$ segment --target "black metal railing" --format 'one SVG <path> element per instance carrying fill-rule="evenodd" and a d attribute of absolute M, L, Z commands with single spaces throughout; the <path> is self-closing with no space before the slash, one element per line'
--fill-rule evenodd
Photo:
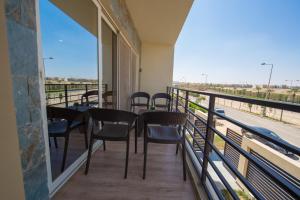
<path fill-rule="evenodd" d="M 300 180 L 290 175 L 295 181 L 291 181 L 291 178 L 285 176 L 285 173 L 280 172 L 276 167 L 272 166 L 266 162 L 266 158 L 262 159 L 254 154 L 244 149 L 232 139 L 217 129 L 215 125 L 217 117 L 270 142 L 292 153 L 299 158 L 300 154 L 300 148 L 289 143 L 262 133 L 252 127 L 240 122 L 236 119 L 231 118 L 215 111 L 216 98 L 220 98 L 225 99 L 258 105 L 265 107 L 275 108 L 300 113 L 300 104 L 295 104 L 246 98 L 209 92 L 188 90 L 174 87 L 168 87 L 167 92 L 172 96 L 171 107 L 172 111 L 187 113 L 189 117 L 186 128 L 187 142 L 191 148 L 193 155 L 197 159 L 193 159 L 194 166 L 201 166 L 202 169 L 196 169 L 209 198 L 213 200 L 216 196 L 220 199 L 240 199 L 240 195 L 233 188 L 219 168 L 212 159 L 213 155 L 217 156 L 231 173 L 235 176 L 238 181 L 249 194 L 251 198 L 262 199 L 271 199 L 275 198 L 276 192 L 276 188 L 282 190 L 284 199 L 300 199 Z M 255 184 L 246 177 L 227 156 L 218 149 L 214 143 L 214 137 L 218 137 L 248 161 L 248 163 L 266 177 L 273 185 L 269 184 L 261 185 Z M 195 94 L 205 96 L 209 98 L 208 103 L 208 107 L 201 105 L 201 104 L 191 100 L 191 96 Z M 196 106 L 207 112 L 207 117 L 200 116 L 193 112 L 191 105 Z M 220 186 L 216 184 L 212 174 L 216 174 L 226 192 L 220 189 Z M 205 125 L 205 131 L 201 130 L 195 123 L 195 120 Z M 198 137 L 205 141 L 204 146 L 199 143 Z M 262 177 L 255 177 L 259 180 Z"/>
<path fill-rule="evenodd" d="M 45 84 L 46 101 L 47 105 L 52 105 L 63 106 L 67 107 L 70 106 L 70 103 L 80 103 L 81 101 L 82 95 L 87 92 L 93 90 L 98 90 L 98 84 Z M 107 84 L 103 84 L 102 86 L 102 90 L 103 92 L 107 91 Z"/>

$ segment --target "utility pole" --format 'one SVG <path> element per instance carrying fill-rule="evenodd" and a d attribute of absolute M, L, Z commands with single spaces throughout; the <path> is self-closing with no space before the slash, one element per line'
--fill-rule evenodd
<path fill-rule="evenodd" d="M 267 92 L 265 98 L 265 99 L 269 99 L 270 95 L 270 86 L 272 75 L 273 68 L 273 64 L 268 64 L 264 62 L 260 65 L 265 66 L 271 66 L 269 78 L 267 88 Z M 262 116 L 265 117 L 266 115 L 266 108 L 264 105 L 262 108 Z"/>

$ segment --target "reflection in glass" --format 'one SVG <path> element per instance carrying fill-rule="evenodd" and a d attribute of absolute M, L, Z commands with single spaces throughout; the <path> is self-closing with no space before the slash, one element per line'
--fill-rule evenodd
<path fill-rule="evenodd" d="M 46 85 L 45 87 L 48 116 L 49 145 L 52 175 L 52 179 L 55 179 L 81 156 L 87 150 L 87 128 L 88 122 L 85 114 L 88 108 L 92 106 L 97 106 L 98 102 L 98 64 L 98 25 L 97 27 L 98 19 L 97 7 L 90 1 L 64 1 L 52 0 L 51 2 L 44 0 L 40 2 L 41 29 Z M 52 109 L 47 106 L 64 108 L 68 108 L 61 114 L 59 109 Z M 68 121 L 74 120 L 70 125 L 71 131 L 67 131 Z M 76 119 L 69 119 L 70 116 L 77 116 Z M 53 59 L 46 59 L 51 57 Z M 65 159 L 65 165 L 63 164 Z"/>
<path fill-rule="evenodd" d="M 103 100 L 103 107 L 108 108 L 116 108 L 117 98 L 117 80 L 116 76 L 117 72 L 116 51 L 116 36 L 115 34 L 107 24 L 106 22 L 102 20 L 102 24 L 101 28 L 102 34 L 102 70 L 103 96 L 102 94 Z"/>

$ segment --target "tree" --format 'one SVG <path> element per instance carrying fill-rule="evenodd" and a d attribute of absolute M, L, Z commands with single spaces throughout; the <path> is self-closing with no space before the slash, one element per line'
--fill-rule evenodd
<path fill-rule="evenodd" d="M 61 93 L 59 93 L 60 104 L 63 98 L 63 94 Z"/>
<path fill-rule="evenodd" d="M 257 85 L 256 87 L 257 93 L 257 97 L 259 97 L 259 93 L 261 89 L 261 87 Z"/>
<path fill-rule="evenodd" d="M 292 94 L 292 102 L 295 103 L 295 98 L 298 92 L 299 92 L 299 88 L 292 88 L 287 92 L 291 94 Z"/>
<path fill-rule="evenodd" d="M 248 106 L 251 114 L 252 108 L 253 105 L 250 103 L 248 103 Z"/>

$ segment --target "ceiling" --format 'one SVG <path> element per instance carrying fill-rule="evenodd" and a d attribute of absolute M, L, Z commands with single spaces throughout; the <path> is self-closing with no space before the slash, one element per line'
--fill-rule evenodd
<path fill-rule="evenodd" d="M 192 5 L 193 0 L 125 0 L 132 19 L 134 23 L 139 35 L 142 42 L 169 44 L 173 45 L 176 41 Z"/>

